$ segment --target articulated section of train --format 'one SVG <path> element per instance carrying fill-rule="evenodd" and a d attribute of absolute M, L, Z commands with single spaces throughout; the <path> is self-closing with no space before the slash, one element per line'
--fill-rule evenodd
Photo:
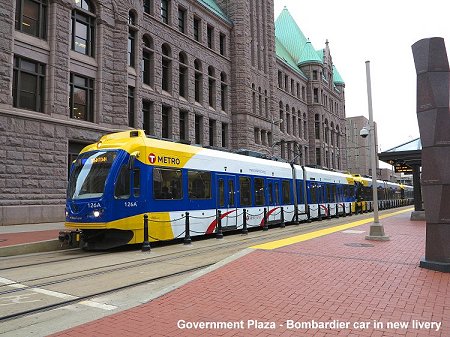
<path fill-rule="evenodd" d="M 86 249 L 105 249 L 127 244 L 143 243 L 144 239 L 144 215 L 148 216 L 149 241 L 170 240 L 186 235 L 186 218 L 189 217 L 189 234 L 193 236 L 211 234 L 221 230 L 234 230 L 243 227 L 261 227 L 288 222 L 305 221 L 372 210 L 372 179 L 338 172 L 301 166 L 149 138 L 140 129 L 106 135 L 97 142 L 84 148 L 72 165 L 67 194 L 65 226 L 68 230 L 60 234 L 60 241 L 72 241 L 80 239 L 81 246 Z M 411 204 L 413 200 L 412 187 L 377 180 L 379 208 L 387 208 Z"/>

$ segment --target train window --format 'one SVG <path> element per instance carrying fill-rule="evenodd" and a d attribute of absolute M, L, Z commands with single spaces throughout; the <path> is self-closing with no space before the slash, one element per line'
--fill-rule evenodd
<path fill-rule="evenodd" d="M 223 179 L 219 179 L 218 189 L 219 197 L 219 207 L 223 207 L 225 206 L 224 189 L 224 181 Z"/>
<path fill-rule="evenodd" d="M 153 193 L 155 199 L 182 199 L 182 174 L 181 170 L 169 169 L 157 168 L 153 168 Z"/>
<path fill-rule="evenodd" d="M 280 201 L 279 194 L 279 185 L 277 181 L 275 184 L 275 200 L 274 200 L 276 205 L 279 205 L 280 204 L 279 199 Z"/>
<path fill-rule="evenodd" d="M 240 202 L 241 206 L 251 206 L 252 202 L 251 197 L 251 185 L 250 178 L 248 177 L 241 177 L 239 178 L 240 188 Z"/>
<path fill-rule="evenodd" d="M 189 199 L 211 199 L 211 173 L 204 171 L 188 171 L 188 179 Z"/>
<path fill-rule="evenodd" d="M 331 186 L 327 184 L 328 185 L 325 185 L 326 200 L 324 201 L 328 202 L 332 202 L 331 197 Z"/>
<path fill-rule="evenodd" d="M 297 194 L 298 198 L 297 200 L 298 204 L 303 204 L 303 183 L 302 181 L 298 181 L 296 182 L 297 190 Z"/>
<path fill-rule="evenodd" d="M 130 172 L 127 165 L 123 165 L 120 171 L 115 185 L 114 194 L 115 198 L 122 199 L 126 199 L 130 197 Z"/>
<path fill-rule="evenodd" d="M 273 203 L 273 186 L 272 182 L 269 182 L 268 184 L 268 188 L 269 204 L 272 205 Z"/>
<path fill-rule="evenodd" d="M 282 188 L 283 204 L 290 204 L 291 197 L 290 196 L 290 186 L 289 181 L 285 180 L 283 180 L 282 183 Z"/>
<path fill-rule="evenodd" d="M 255 200 L 255 204 L 258 206 L 262 206 L 265 204 L 264 191 L 264 179 L 260 178 L 255 178 L 254 180 Z"/>
<path fill-rule="evenodd" d="M 232 207 L 234 207 L 235 203 L 235 199 L 234 186 L 234 182 L 233 180 L 229 180 L 228 183 L 229 202 L 229 206 Z"/>
<path fill-rule="evenodd" d="M 331 198 L 330 202 L 336 202 L 338 200 L 337 196 L 337 192 L 336 185 L 333 184 L 331 187 Z"/>
<path fill-rule="evenodd" d="M 134 197 L 139 197 L 140 195 L 140 170 L 138 169 L 134 169 L 133 174 L 134 174 L 133 187 L 133 193 Z"/>
<path fill-rule="evenodd" d="M 317 203 L 317 197 L 316 193 L 317 193 L 315 184 L 313 182 L 311 185 L 310 183 L 309 190 L 310 188 L 311 203 L 313 204 Z"/>

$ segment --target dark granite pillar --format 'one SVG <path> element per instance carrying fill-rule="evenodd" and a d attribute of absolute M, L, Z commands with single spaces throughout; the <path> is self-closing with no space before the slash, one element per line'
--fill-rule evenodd
<path fill-rule="evenodd" d="M 422 189 L 425 208 L 426 226 L 426 238 L 425 257 L 420 263 L 421 267 L 450 273 L 450 169 L 450 119 L 449 100 L 450 92 L 449 83 L 450 77 L 448 60 L 445 45 L 443 38 L 430 38 L 418 41 L 412 47 L 417 76 L 417 115 L 422 145 Z"/>

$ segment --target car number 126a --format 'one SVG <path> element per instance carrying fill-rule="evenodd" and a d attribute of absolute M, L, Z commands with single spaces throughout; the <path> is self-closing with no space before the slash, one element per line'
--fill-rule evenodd
<path fill-rule="evenodd" d="M 137 207 L 137 202 L 124 202 L 124 206 L 127 207 Z"/>

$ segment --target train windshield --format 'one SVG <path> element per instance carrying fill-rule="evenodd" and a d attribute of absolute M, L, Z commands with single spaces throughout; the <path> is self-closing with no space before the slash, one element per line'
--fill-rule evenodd
<path fill-rule="evenodd" d="M 70 176 L 68 187 L 68 199 L 79 199 L 98 198 L 102 196 L 104 192 L 106 180 L 110 171 L 113 162 L 117 155 L 116 151 L 101 151 L 97 152 L 88 152 L 80 155 L 75 162 L 75 166 Z"/>

